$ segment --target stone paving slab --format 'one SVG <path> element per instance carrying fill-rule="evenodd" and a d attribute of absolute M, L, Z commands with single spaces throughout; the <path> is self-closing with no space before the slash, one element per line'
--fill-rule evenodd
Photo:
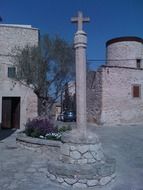
<path fill-rule="evenodd" d="M 88 128 L 93 132 L 95 131 L 99 136 L 106 154 L 116 159 L 117 165 L 117 176 L 114 182 L 102 188 L 91 188 L 89 189 L 100 190 L 143 190 L 143 126 L 131 126 L 109 127 L 103 127 L 97 128 L 93 125 Z M 47 172 L 46 168 L 48 157 L 45 158 L 44 155 L 37 152 L 30 151 L 17 146 L 16 141 L 16 131 L 4 139 L 0 139 L 0 190 L 60 190 L 71 189 L 67 187 L 62 187 L 49 181 L 49 180 L 46 176 Z"/>

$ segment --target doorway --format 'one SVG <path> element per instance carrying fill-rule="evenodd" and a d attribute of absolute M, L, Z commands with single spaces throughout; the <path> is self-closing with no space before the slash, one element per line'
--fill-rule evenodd
<path fill-rule="evenodd" d="M 13 129 L 11 128 L 19 129 L 20 127 L 20 97 L 2 97 L 2 128 L 7 129 Z"/>

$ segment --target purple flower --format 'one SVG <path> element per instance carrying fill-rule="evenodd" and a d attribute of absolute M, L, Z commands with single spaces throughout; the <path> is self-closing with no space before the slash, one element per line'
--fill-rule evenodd
<path fill-rule="evenodd" d="M 54 126 L 54 125 L 49 118 L 42 118 L 38 117 L 36 118 L 32 119 L 34 120 L 29 120 L 26 124 L 25 129 L 25 133 L 29 136 L 35 137 L 44 136 L 48 133 L 54 133 L 58 132 L 57 128 L 55 127 Z"/>

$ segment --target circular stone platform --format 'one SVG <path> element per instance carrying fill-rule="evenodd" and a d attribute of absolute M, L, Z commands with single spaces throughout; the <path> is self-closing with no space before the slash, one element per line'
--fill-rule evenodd
<path fill-rule="evenodd" d="M 52 161 L 48 162 L 48 177 L 53 181 L 55 181 L 59 183 L 60 184 L 72 187 L 76 187 L 83 188 L 98 186 L 102 186 L 107 184 L 115 178 L 115 173 L 114 175 L 115 169 L 115 160 L 106 160 L 106 163 L 102 164 L 101 163 L 91 164 L 69 164 L 61 162 L 56 162 Z"/>
<path fill-rule="evenodd" d="M 72 187 L 79 187 L 84 188 L 98 186 L 102 186 L 107 184 L 115 178 L 115 160 L 113 159 L 109 159 L 104 155 L 102 147 L 100 142 L 96 134 L 94 134 L 87 132 L 87 136 L 86 137 L 82 135 L 81 134 L 77 129 L 76 129 L 64 134 L 63 133 L 62 139 L 63 143 L 61 145 L 60 153 L 60 157 L 58 161 L 56 162 L 52 161 L 48 162 L 48 176 L 51 180 L 56 181 L 61 184 L 64 185 Z"/>

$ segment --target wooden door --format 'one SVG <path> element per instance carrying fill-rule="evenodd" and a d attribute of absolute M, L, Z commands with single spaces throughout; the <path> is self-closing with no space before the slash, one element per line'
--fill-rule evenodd
<path fill-rule="evenodd" d="M 2 128 L 8 128 L 6 129 L 13 128 L 20 128 L 20 97 L 3 97 L 2 100 Z"/>
<path fill-rule="evenodd" d="M 2 99 L 2 128 L 12 128 L 11 121 L 12 117 L 11 113 L 12 107 L 12 103 L 10 98 L 4 97 Z"/>
<path fill-rule="evenodd" d="M 16 129 L 20 128 L 20 98 L 19 97 L 16 97 L 12 98 L 12 128 L 18 128 Z"/>

